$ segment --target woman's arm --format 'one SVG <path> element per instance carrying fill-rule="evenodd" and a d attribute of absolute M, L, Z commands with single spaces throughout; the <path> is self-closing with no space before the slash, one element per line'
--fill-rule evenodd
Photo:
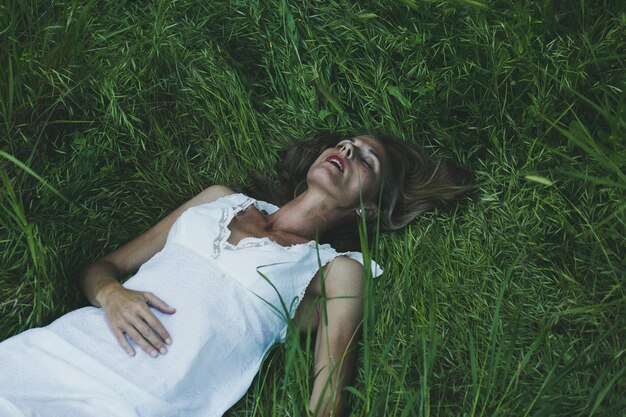
<path fill-rule="evenodd" d="M 229 188 L 215 185 L 206 189 L 176 209 L 144 233 L 87 267 L 82 273 L 80 278 L 81 288 L 92 305 L 104 308 L 107 322 L 122 348 L 131 356 L 136 353 L 125 337 L 125 333 L 145 351 L 153 356 L 166 352 L 165 344 L 171 342 L 170 335 L 150 309 L 154 307 L 164 313 L 173 314 L 176 310 L 150 292 L 135 291 L 124 288 L 119 281 L 120 278 L 136 272 L 139 267 L 164 247 L 167 235 L 176 219 L 188 208 L 213 201 L 223 196 L 234 193 Z"/>
<path fill-rule="evenodd" d="M 362 265 L 357 261 L 342 256 L 333 260 L 325 272 L 325 309 L 324 302 L 319 303 L 317 331 L 315 345 L 315 378 L 309 407 L 314 417 L 343 416 L 345 412 L 345 395 L 342 389 L 352 381 L 357 353 L 356 349 L 360 328 L 363 318 L 363 299 L 364 295 L 363 282 L 364 273 Z"/>

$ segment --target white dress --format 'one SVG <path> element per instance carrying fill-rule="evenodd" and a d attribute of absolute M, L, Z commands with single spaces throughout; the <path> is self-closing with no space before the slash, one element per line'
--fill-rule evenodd
<path fill-rule="evenodd" d="M 0 417 L 57 417 L 80 416 L 123 417 L 153 416 L 220 417 L 245 394 L 269 349 L 285 338 L 288 320 L 293 317 L 306 288 L 320 267 L 342 254 L 364 263 L 359 252 L 338 253 L 328 245 L 317 246 L 315 241 L 284 247 L 266 238 L 245 238 L 235 246 L 227 241 L 230 231 L 227 226 L 235 214 L 252 204 L 270 215 L 279 207 L 239 194 L 233 194 L 212 202 L 187 209 L 172 226 L 163 249 L 143 265 L 136 274 L 123 285 L 127 288 L 152 292 L 177 310 L 172 316 L 153 310 L 173 337 L 167 354 L 153 358 L 134 345 L 138 354 L 132 358 L 122 350 L 106 325 L 102 308 L 87 307 L 68 313 L 46 327 L 31 329 L 0 343 Z M 372 276 L 379 276 L 383 271 L 372 261 Z"/>

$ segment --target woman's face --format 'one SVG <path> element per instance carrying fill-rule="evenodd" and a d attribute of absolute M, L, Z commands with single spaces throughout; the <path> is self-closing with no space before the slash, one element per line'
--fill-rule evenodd
<path fill-rule="evenodd" d="M 338 208 L 355 208 L 360 207 L 360 196 L 362 195 L 364 205 L 371 207 L 376 206 L 386 170 L 387 158 L 384 146 L 377 140 L 369 136 L 358 136 L 353 138 L 340 141 L 335 147 L 325 150 L 312 165 L 307 176 L 309 187 L 317 187 L 323 190 L 336 201 Z"/>

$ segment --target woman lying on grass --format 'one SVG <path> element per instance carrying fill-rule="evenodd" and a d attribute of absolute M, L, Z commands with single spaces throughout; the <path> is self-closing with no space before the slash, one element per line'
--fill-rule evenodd
<path fill-rule="evenodd" d="M 351 380 L 356 360 L 358 333 L 363 316 L 363 256 L 358 252 L 338 252 L 326 242 L 358 237 L 357 223 L 364 220 L 385 230 L 396 230 L 424 211 L 453 202 L 470 188 L 471 174 L 446 162 L 433 166 L 419 149 L 392 137 L 364 135 L 351 138 L 321 136 L 300 143 L 285 153 L 280 169 L 282 184 L 275 188 L 257 176 L 251 193 L 283 206 L 279 207 L 220 186 L 211 186 L 169 214 L 148 231 L 86 268 L 81 278 L 83 291 L 94 306 L 73 311 L 44 328 L 32 329 L 0 343 L 0 416 L 186 416 L 221 416 L 245 394 L 271 345 L 283 341 L 289 319 L 305 330 L 316 331 L 314 379 L 309 408 L 313 416 L 345 415 L 344 388 Z M 378 276 L 382 271 L 372 262 L 372 275 Z M 118 279 L 135 274 L 122 285 Z"/>

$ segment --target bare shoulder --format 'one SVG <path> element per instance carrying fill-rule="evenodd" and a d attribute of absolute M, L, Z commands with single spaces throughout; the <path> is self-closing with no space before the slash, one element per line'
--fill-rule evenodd
<path fill-rule="evenodd" d="M 362 264 L 356 260 L 346 256 L 337 256 L 323 268 L 324 291 L 335 296 L 340 296 L 358 293 L 362 291 L 365 273 Z M 322 274 L 318 273 L 314 278 L 309 287 L 312 295 L 322 295 Z"/>
<path fill-rule="evenodd" d="M 194 199 L 197 204 L 209 203 L 214 201 L 225 196 L 230 195 L 236 192 L 228 187 L 222 185 L 216 184 L 217 185 L 212 185 L 206 188 L 195 197 Z"/>
<path fill-rule="evenodd" d="M 336 256 L 325 268 L 327 274 L 347 276 L 346 275 L 354 276 L 356 278 L 363 278 L 364 274 L 364 269 L 362 264 L 358 261 L 349 257 L 344 255 Z"/>

